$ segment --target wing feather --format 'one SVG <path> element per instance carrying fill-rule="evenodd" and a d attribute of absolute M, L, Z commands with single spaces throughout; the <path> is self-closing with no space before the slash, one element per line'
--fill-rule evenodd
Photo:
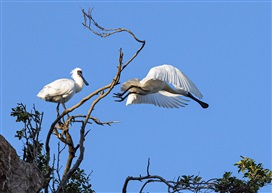
<path fill-rule="evenodd" d="M 75 92 L 74 88 L 74 84 L 75 84 L 73 80 L 67 79 L 59 79 L 57 80 L 52 82 L 52 83 L 45 85 L 41 91 L 40 91 L 38 95 L 41 96 L 45 97 L 43 98 L 50 97 L 61 96 L 64 98 L 69 95 L 70 95 Z"/>
<path fill-rule="evenodd" d="M 130 94 L 128 97 L 126 105 L 135 104 L 152 104 L 160 107 L 169 108 L 174 108 L 185 107 L 187 104 L 188 100 L 186 100 L 180 97 L 180 95 L 169 93 L 165 91 L 159 91 L 159 92 L 151 94 L 145 95 Z"/>
<path fill-rule="evenodd" d="M 199 98 L 202 98 L 202 94 L 201 93 L 194 83 L 182 72 L 178 69 L 171 65 L 163 64 L 165 65 L 158 66 L 151 68 L 147 75 L 144 79 L 141 80 L 141 84 L 143 84 L 149 80 L 152 79 L 157 79 L 163 81 L 165 81 L 172 84 L 175 88 L 179 89 L 180 88 L 193 94 Z"/>

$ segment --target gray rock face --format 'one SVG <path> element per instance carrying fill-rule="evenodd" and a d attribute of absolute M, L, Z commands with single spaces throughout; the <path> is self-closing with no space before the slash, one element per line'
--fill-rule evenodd
<path fill-rule="evenodd" d="M 32 163 L 28 163 L 21 160 L 20 159 L 15 150 L 4 137 L 0 134 L 0 193 L 33 193 L 37 192 L 42 189 L 43 181 L 43 175 Z"/>

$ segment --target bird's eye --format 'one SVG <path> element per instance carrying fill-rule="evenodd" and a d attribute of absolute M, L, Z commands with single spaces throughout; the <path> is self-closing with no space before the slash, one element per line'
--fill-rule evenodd
<path fill-rule="evenodd" d="M 82 75 L 82 71 L 78 70 L 77 73 L 78 75 Z"/>

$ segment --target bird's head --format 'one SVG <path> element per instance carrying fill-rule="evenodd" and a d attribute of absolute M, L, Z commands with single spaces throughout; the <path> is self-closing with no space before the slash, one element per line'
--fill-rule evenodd
<path fill-rule="evenodd" d="M 78 77 L 82 78 L 83 82 L 88 86 L 89 84 L 85 79 L 83 76 L 81 68 L 75 68 L 75 69 L 70 72 L 72 73 L 70 73 L 72 77 L 74 80 Z"/>

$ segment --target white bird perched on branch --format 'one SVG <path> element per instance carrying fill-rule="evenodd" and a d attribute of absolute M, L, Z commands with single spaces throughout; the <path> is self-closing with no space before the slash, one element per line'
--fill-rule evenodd
<path fill-rule="evenodd" d="M 59 115 L 59 104 L 61 103 L 66 110 L 65 103 L 72 98 L 74 94 L 79 92 L 83 89 L 84 84 L 89 85 L 87 81 L 84 78 L 82 74 L 82 70 L 80 68 L 76 68 L 70 72 L 71 75 L 74 80 L 68 79 L 65 78 L 56 80 L 44 86 L 42 90 L 37 94 L 38 97 L 45 100 L 45 101 L 58 103 L 57 108 L 57 112 Z"/>
<path fill-rule="evenodd" d="M 143 104 L 141 103 L 149 104 L 153 104 L 160 107 L 172 108 L 185 107 L 187 104 L 188 100 L 181 98 L 180 95 L 185 96 L 190 98 L 194 100 L 200 104 L 204 108 L 208 108 L 209 105 L 199 100 L 202 98 L 202 94 L 191 80 L 183 73 L 178 69 L 170 65 L 164 65 L 158 66 L 151 68 L 149 72 L 145 78 L 140 81 L 139 79 L 135 78 L 123 83 L 122 88 L 121 86 L 122 93 L 114 93 L 115 97 L 121 99 L 115 101 L 120 102 L 127 98 L 126 105 L 135 104 Z M 172 84 L 174 87 L 173 89 L 168 83 Z M 195 95 L 196 97 L 192 96 Z M 199 99 L 195 98 L 198 97 Z"/>

